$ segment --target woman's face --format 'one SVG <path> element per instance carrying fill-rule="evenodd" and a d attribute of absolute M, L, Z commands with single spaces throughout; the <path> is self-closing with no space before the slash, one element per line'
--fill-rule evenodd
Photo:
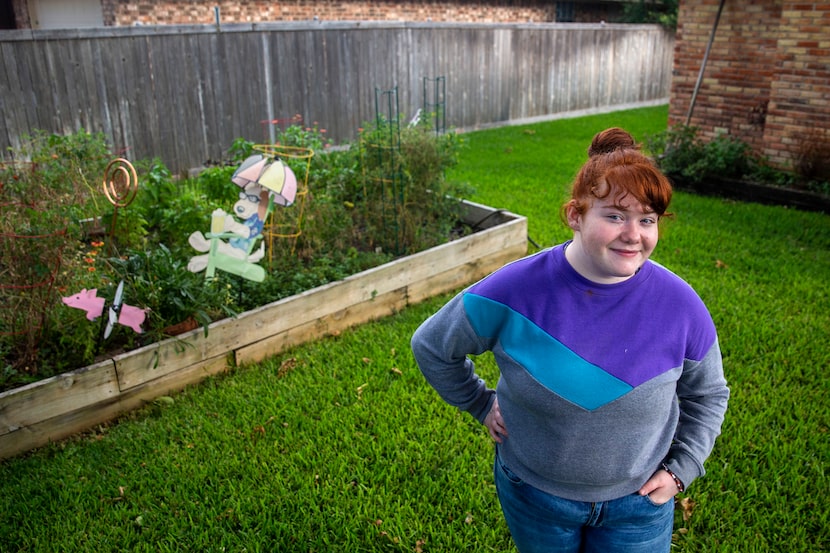
<path fill-rule="evenodd" d="M 584 214 L 579 214 L 572 205 L 567 209 L 568 224 L 574 231 L 574 241 L 566 250 L 567 259 L 576 271 L 589 280 L 602 284 L 610 284 L 623 281 L 634 275 L 650 256 L 658 241 L 658 216 L 651 208 L 642 205 L 631 195 L 619 197 L 612 193 L 601 199 L 595 198 Z"/>

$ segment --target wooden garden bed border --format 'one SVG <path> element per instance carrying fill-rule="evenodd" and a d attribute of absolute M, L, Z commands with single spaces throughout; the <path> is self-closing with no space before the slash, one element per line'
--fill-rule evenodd
<path fill-rule="evenodd" d="M 480 231 L 462 238 L 278 301 L 210 325 L 207 337 L 201 328 L 79 369 L 15 389 L 0 393 L 0 459 L 8 458 L 89 429 L 111 420 L 160 396 L 177 391 L 236 365 L 255 363 L 297 345 L 397 312 L 405 307 L 474 282 L 506 263 L 527 253 L 527 221 L 524 217 L 471 202 L 464 202 L 466 209 L 465 223 L 479 224 Z"/>

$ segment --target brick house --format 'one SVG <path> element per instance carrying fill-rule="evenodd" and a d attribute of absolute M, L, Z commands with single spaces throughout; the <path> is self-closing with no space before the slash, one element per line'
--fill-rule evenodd
<path fill-rule="evenodd" d="M 826 0 L 759 0 L 751 2 L 732 0 L 680 0 L 670 100 L 669 124 L 688 123 L 699 128 L 704 137 L 712 138 L 719 133 L 727 133 L 745 141 L 777 167 L 799 169 L 800 162 L 823 160 L 821 172 L 830 171 L 827 158 L 830 154 L 830 3 Z M 720 8 L 721 12 L 690 118 L 689 113 L 697 81 Z"/>
<path fill-rule="evenodd" d="M 224 23 L 248 23 L 265 21 L 350 20 L 381 20 L 492 23 L 561 22 L 582 22 L 619 21 L 625 0 L 578 0 L 567 2 L 543 0 L 387 0 L 380 1 L 360 0 L 291 0 L 279 2 L 266 0 L 0 0 L 0 29 L 51 28 L 179 24 L 214 24 L 217 16 Z"/>

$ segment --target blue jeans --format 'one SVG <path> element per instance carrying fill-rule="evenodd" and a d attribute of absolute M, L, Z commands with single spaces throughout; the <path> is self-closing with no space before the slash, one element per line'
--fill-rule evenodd
<path fill-rule="evenodd" d="M 658 506 L 646 496 L 635 494 L 604 502 L 594 503 L 568 500 L 551 495 L 525 483 L 507 468 L 496 454 L 494 468 L 495 484 L 503 512 L 514 542 L 520 553 L 666 553 L 670 552 L 674 514 L 674 500 Z"/>

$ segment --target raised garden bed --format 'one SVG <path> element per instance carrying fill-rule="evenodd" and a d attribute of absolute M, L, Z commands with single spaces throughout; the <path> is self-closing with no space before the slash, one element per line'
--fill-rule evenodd
<path fill-rule="evenodd" d="M 159 397 L 176 391 L 237 365 L 253 363 L 292 347 L 395 312 L 433 296 L 456 289 L 481 278 L 507 262 L 525 255 L 527 248 L 527 222 L 524 217 L 466 201 L 464 223 L 477 224 L 482 231 L 383 265 L 210 325 L 207 337 L 201 328 L 106 360 L 98 363 L 0 394 L 0 458 L 8 458 L 104 423 Z"/>

